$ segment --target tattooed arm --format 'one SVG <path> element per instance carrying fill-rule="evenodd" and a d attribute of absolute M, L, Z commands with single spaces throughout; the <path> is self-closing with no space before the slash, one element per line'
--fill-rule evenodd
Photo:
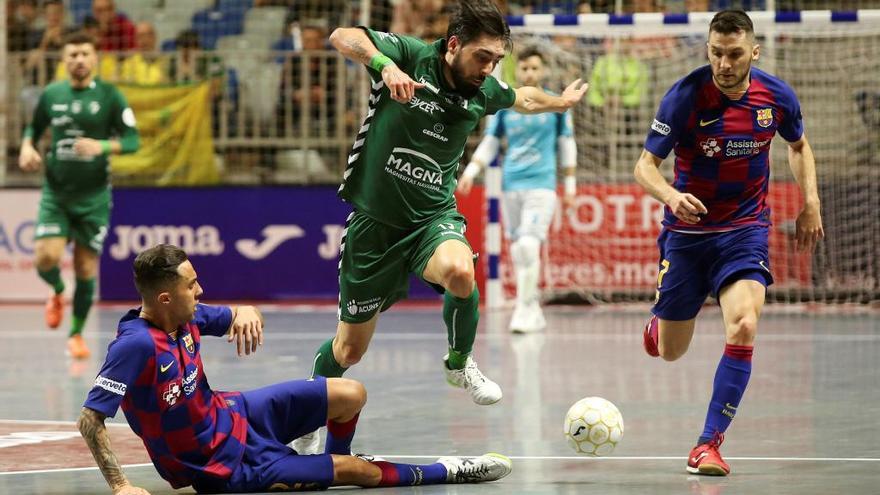
<path fill-rule="evenodd" d="M 367 35 L 361 28 L 338 28 L 334 30 L 329 39 L 331 43 L 345 58 L 368 66 L 373 56 L 380 53 L 374 44 Z"/>
<path fill-rule="evenodd" d="M 126 478 L 118 461 L 110 446 L 109 434 L 104 423 L 106 416 L 88 407 L 84 407 L 77 422 L 78 429 L 86 442 L 98 466 L 115 495 L 149 495 L 146 490 L 132 486 Z"/>
<path fill-rule="evenodd" d="M 415 90 L 423 88 L 424 84 L 412 80 L 409 75 L 404 72 L 388 57 L 382 54 L 363 29 L 359 28 L 336 28 L 330 36 L 330 42 L 346 59 L 369 66 L 380 73 L 392 99 L 401 103 L 408 103 L 415 94 Z"/>

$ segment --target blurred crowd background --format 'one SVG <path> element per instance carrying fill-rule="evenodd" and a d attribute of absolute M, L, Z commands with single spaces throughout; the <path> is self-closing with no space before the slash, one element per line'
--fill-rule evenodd
<path fill-rule="evenodd" d="M 215 168 L 216 173 L 194 175 L 197 182 L 232 184 L 331 184 L 339 181 L 345 157 L 365 105 L 365 71 L 349 64 L 328 47 L 328 34 L 337 26 L 368 25 L 374 29 L 409 34 L 430 41 L 446 35 L 447 0 L 10 0 L 6 3 L 6 167 L 0 174 L 0 184 L 8 186 L 38 185 L 40 177 L 19 173 L 15 162 L 21 133 L 44 86 L 65 76 L 59 50 L 62 37 L 73 30 L 84 29 L 99 39 L 100 61 L 97 71 L 101 78 L 126 86 L 160 89 L 183 84 L 211 86 L 199 118 L 211 118 L 213 156 L 193 159 L 194 166 Z M 698 64 L 704 40 L 699 37 L 617 39 L 580 35 L 516 36 L 517 45 L 540 44 L 548 53 L 556 70 L 553 85 L 578 76 L 593 84 L 586 103 L 575 111 L 579 144 L 579 173 L 586 182 L 598 174 L 604 180 L 630 171 L 654 108 L 670 82 Z M 616 0 L 568 1 L 537 0 L 500 3 L 509 15 L 658 12 L 681 13 L 740 7 L 749 10 L 863 9 L 880 7 L 877 0 Z M 122 167 L 115 171 L 115 185 L 193 184 L 192 174 L 169 174 L 155 164 L 134 169 Z M 876 125 L 875 93 L 867 92 L 846 97 L 860 98 L 867 126 Z M 141 126 L 147 140 L 169 127 L 159 118 L 157 126 Z M 514 84 L 512 58 L 501 66 L 501 76 Z M 182 153 L 204 153 L 204 144 Z"/>

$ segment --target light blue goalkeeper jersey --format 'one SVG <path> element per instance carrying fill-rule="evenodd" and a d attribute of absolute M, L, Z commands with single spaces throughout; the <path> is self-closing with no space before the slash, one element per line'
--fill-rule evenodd
<path fill-rule="evenodd" d="M 502 166 L 503 190 L 508 191 L 536 189 L 556 189 L 556 170 L 558 159 L 557 139 L 561 136 L 572 136 L 572 121 L 569 113 L 528 115 L 509 110 L 501 110 L 495 115 L 489 117 L 485 133 L 496 137 L 500 140 L 507 137 L 507 147 Z"/>

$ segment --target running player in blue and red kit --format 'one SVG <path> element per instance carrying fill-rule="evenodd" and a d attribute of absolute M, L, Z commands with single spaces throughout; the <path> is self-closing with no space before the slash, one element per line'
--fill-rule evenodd
<path fill-rule="evenodd" d="M 759 57 L 752 21 L 742 10 L 719 11 L 710 24 L 708 46 L 709 64 L 692 72 L 675 84 L 663 98 L 646 140 L 645 149 L 635 167 L 635 177 L 647 192 L 667 205 L 659 239 L 660 265 L 653 315 L 644 332 L 644 347 L 649 354 L 672 362 L 685 354 L 693 334 L 695 318 L 709 293 L 718 299 L 721 307 L 727 342 L 714 379 L 714 387 L 703 432 L 688 459 L 687 472 L 723 476 L 731 471 L 718 451 L 725 432 L 739 406 L 751 373 L 751 360 L 759 316 L 765 299 L 766 287 L 772 283 L 768 253 L 769 208 L 766 201 L 770 179 L 769 144 L 777 132 L 788 142 L 789 163 L 805 202 L 795 224 L 798 249 L 812 250 L 823 235 L 813 153 L 804 134 L 800 106 L 792 89 L 783 81 L 751 66 Z M 671 150 L 675 151 L 675 179 L 671 186 L 659 172 L 658 167 Z"/>
<path fill-rule="evenodd" d="M 333 485 L 386 486 L 493 481 L 507 475 L 511 469 L 510 460 L 495 453 L 473 458 L 445 457 L 430 465 L 397 464 L 351 456 L 350 447 L 359 414 L 367 396 L 363 386 L 356 381 L 337 378 L 290 381 L 247 392 L 214 392 L 208 384 L 200 354 L 201 335 L 225 336 L 236 343 L 239 355 L 254 353 L 263 342 L 262 315 L 252 306 L 221 307 L 198 304 L 202 290 L 193 267 L 182 250 L 172 245 L 159 245 L 142 252 L 134 261 L 135 284 L 142 298 L 142 307 L 129 311 L 120 322 L 116 339 L 109 344 L 107 357 L 85 402 L 77 425 L 114 494 L 143 495 L 147 490 L 130 485 L 111 449 L 104 421 L 121 407 L 131 428 L 142 440 L 158 473 L 176 489 L 192 485 L 199 493 L 254 492 L 320 489 Z M 325 424 L 327 428 L 326 451 L 319 455 L 299 455 L 285 444 Z"/>

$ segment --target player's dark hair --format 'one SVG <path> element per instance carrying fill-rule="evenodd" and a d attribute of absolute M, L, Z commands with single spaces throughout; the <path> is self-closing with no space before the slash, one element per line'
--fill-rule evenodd
<path fill-rule="evenodd" d="M 166 288 L 179 279 L 180 275 L 177 271 L 179 265 L 188 259 L 187 254 L 183 250 L 176 246 L 168 244 L 159 244 L 140 253 L 135 259 L 133 264 L 134 282 L 139 294 L 143 297 L 157 293 Z"/>
<path fill-rule="evenodd" d="M 754 35 L 754 27 L 752 21 L 745 11 L 738 9 L 722 10 L 715 15 L 710 23 L 709 29 L 710 33 L 715 32 L 725 35 L 737 33 L 741 31 L 753 37 Z"/>
<path fill-rule="evenodd" d="M 84 31 L 75 31 L 63 37 L 62 46 L 71 45 L 91 44 L 94 49 L 98 45 L 94 37 L 88 33 Z"/>
<path fill-rule="evenodd" d="M 543 53 L 535 46 L 527 46 L 520 50 L 517 54 L 517 61 L 523 61 L 534 56 L 541 58 L 542 63 L 546 63 Z"/>
<path fill-rule="evenodd" d="M 47 1 L 43 2 L 43 8 L 47 7 L 51 5 L 59 5 L 63 7 L 64 7 L 64 3 L 63 0 L 45 0 Z"/>
<path fill-rule="evenodd" d="M 496 38 L 501 38 L 504 43 L 506 50 L 510 50 L 512 46 L 509 28 L 501 11 L 493 0 L 460 0 L 450 11 L 446 40 L 449 40 L 452 36 L 456 36 L 464 46 L 484 35 Z"/>

